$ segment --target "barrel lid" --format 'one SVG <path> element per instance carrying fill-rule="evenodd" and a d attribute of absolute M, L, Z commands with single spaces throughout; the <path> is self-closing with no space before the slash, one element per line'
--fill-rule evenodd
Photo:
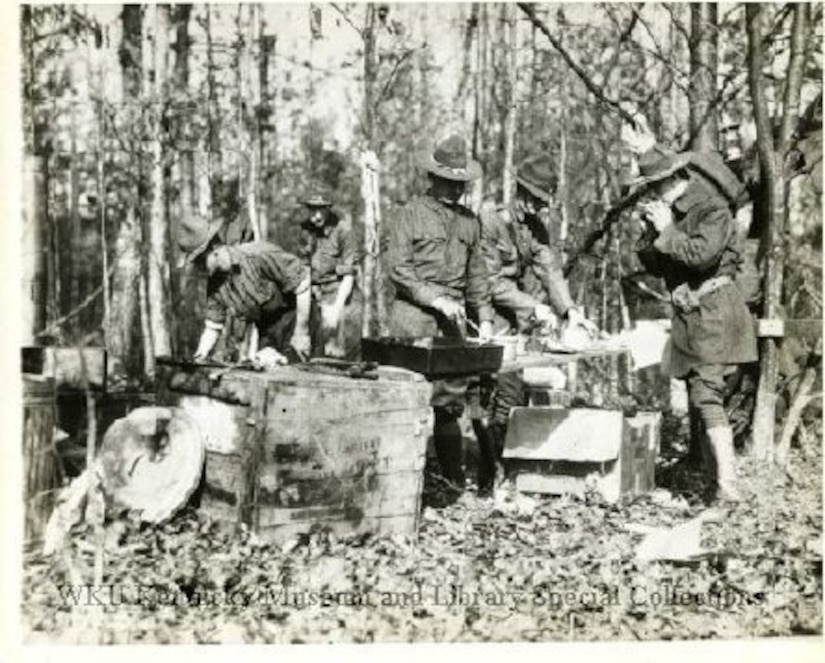
<path fill-rule="evenodd" d="M 202 433 L 196 420 L 179 408 L 143 407 L 132 411 L 128 416 L 114 421 L 104 435 L 100 456 L 103 488 L 116 506 L 138 511 L 143 520 L 156 523 L 164 521 L 185 505 L 199 484 L 203 468 L 205 454 Z"/>

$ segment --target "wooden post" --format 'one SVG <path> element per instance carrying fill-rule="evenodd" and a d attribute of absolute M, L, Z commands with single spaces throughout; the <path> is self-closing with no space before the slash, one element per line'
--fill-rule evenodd
<path fill-rule="evenodd" d="M 37 538 L 41 535 L 50 514 L 54 495 L 53 491 L 57 486 L 57 472 L 56 457 L 52 447 L 55 424 L 54 379 L 45 379 L 35 376 L 24 376 L 23 452 L 25 485 L 25 537 L 27 541 Z"/>

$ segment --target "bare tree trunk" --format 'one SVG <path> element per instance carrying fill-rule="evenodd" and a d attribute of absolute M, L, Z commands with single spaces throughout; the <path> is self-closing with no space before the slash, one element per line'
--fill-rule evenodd
<path fill-rule="evenodd" d="M 240 51 L 238 60 L 239 72 L 239 92 L 242 140 L 242 152 L 246 161 L 241 180 L 248 216 L 254 239 L 258 241 L 262 239 L 261 225 L 258 215 L 260 158 L 261 150 L 259 129 L 257 115 L 261 103 L 260 78 L 257 72 L 256 44 L 260 33 L 260 7 L 252 4 L 239 5 L 239 24 Z"/>
<path fill-rule="evenodd" d="M 170 18 L 168 5 L 151 5 L 146 10 L 146 24 L 149 29 L 144 34 L 147 47 L 143 53 L 147 63 L 152 65 L 144 69 L 144 95 L 149 105 L 150 177 L 150 208 L 147 229 L 146 282 L 147 309 L 149 316 L 149 338 L 144 338 L 146 356 L 152 356 L 152 362 L 144 367 L 148 375 L 153 376 L 155 356 L 171 355 L 171 342 L 169 330 L 169 293 L 170 277 L 169 254 L 169 232 L 166 205 L 166 183 L 164 173 L 164 135 L 162 117 L 167 91 L 167 82 Z M 147 42 L 150 34 L 154 42 Z"/>
<path fill-rule="evenodd" d="M 506 71 L 507 107 L 504 125 L 504 148 L 502 178 L 502 201 L 505 206 L 509 206 L 512 200 L 513 188 L 513 173 L 515 142 L 519 96 L 519 88 L 517 58 L 518 50 L 515 9 L 514 4 L 502 4 L 502 11 L 504 56 L 506 60 Z"/>
<path fill-rule="evenodd" d="M 482 175 L 473 182 L 472 199 L 472 206 L 474 210 L 479 211 L 483 201 L 486 175 L 489 171 L 486 162 L 486 142 L 484 129 L 486 114 L 486 97 L 490 82 L 484 79 L 487 68 L 487 44 L 489 40 L 488 14 L 489 6 L 485 3 L 480 6 L 474 63 L 474 114 L 472 126 L 472 156 L 481 163 L 483 168 Z"/>
<path fill-rule="evenodd" d="M 378 249 L 380 245 L 380 225 L 378 191 L 377 186 L 378 158 L 375 152 L 375 86 L 377 74 L 376 30 L 377 20 L 377 9 L 375 4 L 368 4 L 363 32 L 364 46 L 364 128 L 366 149 L 362 152 L 362 196 L 364 204 L 365 245 L 364 272 L 364 309 L 362 323 L 362 328 L 364 336 L 370 336 L 376 333 L 378 325 L 383 324 L 383 316 L 380 315 L 378 302 L 381 298 L 379 274 Z"/>
<path fill-rule="evenodd" d="M 718 112 L 715 105 L 718 51 L 717 44 L 717 5 L 713 3 L 696 3 L 690 5 L 691 17 L 691 28 L 689 44 L 690 56 L 690 81 L 689 85 L 691 150 L 715 151 L 718 147 Z"/>
<path fill-rule="evenodd" d="M 769 114 L 764 86 L 763 7 L 757 4 L 746 4 L 746 16 L 748 39 L 748 55 L 749 83 L 757 129 L 757 147 L 759 156 L 761 183 L 765 208 L 765 223 L 761 240 L 766 262 L 764 281 L 764 316 L 771 319 L 778 314 L 781 290 L 781 276 L 782 248 L 777 240 L 781 239 L 784 211 L 783 203 L 784 187 L 781 164 L 775 152 L 771 118 Z M 778 360 L 777 341 L 773 338 L 761 338 L 760 376 L 754 419 L 753 453 L 760 459 L 772 461 L 774 454 L 776 387 L 778 372 Z"/>
<path fill-rule="evenodd" d="M 35 38 L 31 6 L 23 5 L 22 10 L 23 45 L 26 50 L 24 61 L 25 71 L 25 106 L 23 119 L 26 129 L 23 201 L 24 220 L 23 233 L 23 318 L 24 344 L 38 343 L 37 334 L 46 326 L 48 290 L 47 283 L 48 227 L 46 161 L 44 154 L 43 126 L 37 119 L 34 95 L 35 91 L 34 48 Z"/>
<path fill-rule="evenodd" d="M 140 272 L 140 247 L 142 235 L 137 212 L 140 201 L 136 185 L 131 184 L 125 216 L 119 221 L 114 248 L 110 314 L 104 325 L 107 348 L 112 359 L 111 366 L 114 371 L 122 370 L 128 373 L 131 369 L 133 328 L 138 302 L 138 283 Z M 138 104 L 140 91 L 141 43 L 141 5 L 124 5 L 122 12 L 123 35 L 120 52 L 122 70 L 123 92 L 125 103 Z"/>
<path fill-rule="evenodd" d="M 220 134 L 221 118 L 215 72 L 214 53 L 215 49 L 212 37 L 212 8 L 210 4 L 206 4 L 206 15 L 207 67 L 208 105 L 208 134 L 209 174 L 210 194 L 215 182 L 220 181 L 222 174 L 222 162 Z"/>

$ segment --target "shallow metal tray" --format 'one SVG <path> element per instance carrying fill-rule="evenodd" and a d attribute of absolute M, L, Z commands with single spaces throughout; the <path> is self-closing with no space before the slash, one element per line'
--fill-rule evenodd
<path fill-rule="evenodd" d="M 362 352 L 364 361 L 373 361 L 380 364 L 401 367 L 432 377 L 468 375 L 496 372 L 502 364 L 503 347 L 492 343 L 482 343 L 477 341 L 438 337 L 415 338 L 411 337 L 387 337 L 383 338 L 362 338 Z"/>

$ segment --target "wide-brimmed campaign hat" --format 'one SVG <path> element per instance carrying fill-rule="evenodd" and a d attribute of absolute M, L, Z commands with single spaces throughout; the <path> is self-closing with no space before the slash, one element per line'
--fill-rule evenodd
<path fill-rule="evenodd" d="M 419 166 L 436 176 L 447 180 L 466 182 L 476 179 L 482 174 L 481 166 L 477 161 L 467 158 L 466 144 L 461 136 L 455 134 L 450 136 L 436 146 L 432 153 L 419 154 L 417 160 Z"/>
<path fill-rule="evenodd" d="M 676 153 L 659 150 L 651 150 L 639 156 L 638 165 L 639 173 L 637 177 L 630 179 L 628 184 L 631 189 L 637 189 L 663 180 L 688 167 L 691 162 L 691 153 Z"/>
<path fill-rule="evenodd" d="M 180 224 L 177 241 L 179 249 L 185 255 L 184 264 L 189 264 L 195 261 L 209 246 L 212 241 L 223 226 L 223 219 L 217 218 L 210 223 L 206 218 L 197 214 L 193 214 L 185 217 Z"/>
<path fill-rule="evenodd" d="M 557 178 L 552 160 L 547 155 L 534 155 L 523 160 L 518 166 L 516 172 L 516 183 L 538 198 L 545 201 L 550 200 L 557 185 Z"/>
<path fill-rule="evenodd" d="M 331 207 L 333 203 L 330 197 L 324 192 L 318 189 L 314 189 L 307 195 L 304 198 L 300 203 L 307 207 Z"/>

